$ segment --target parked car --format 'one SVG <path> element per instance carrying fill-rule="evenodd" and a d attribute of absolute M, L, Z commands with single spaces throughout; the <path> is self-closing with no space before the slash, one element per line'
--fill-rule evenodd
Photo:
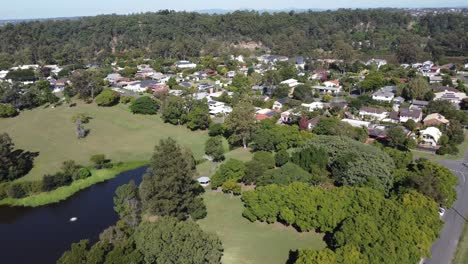
<path fill-rule="evenodd" d="M 445 213 L 445 209 L 441 207 L 439 207 L 439 213 L 440 217 L 443 217 Z"/>

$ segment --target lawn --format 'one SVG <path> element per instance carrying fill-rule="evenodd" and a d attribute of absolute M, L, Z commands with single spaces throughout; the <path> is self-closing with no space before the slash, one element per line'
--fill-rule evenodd
<path fill-rule="evenodd" d="M 325 248 L 322 235 L 314 233 L 300 233 L 290 227 L 285 227 L 279 224 L 273 224 L 271 225 L 257 222 L 253 223 L 242 217 L 243 205 L 239 197 L 232 197 L 229 195 L 212 191 L 208 191 L 204 194 L 204 198 L 208 211 L 208 217 L 198 222 L 204 230 L 217 234 L 222 241 L 224 249 L 224 255 L 222 261 L 225 264 L 285 264 L 291 249 L 308 248 L 319 250 Z"/>
<path fill-rule="evenodd" d="M 466 223 L 464 229 L 464 230 L 462 235 L 458 244 L 458 248 L 454 259 L 451 264 L 464 264 L 468 263 L 468 226 Z"/>
<path fill-rule="evenodd" d="M 225 154 L 225 161 L 229 160 L 230 159 L 236 159 L 245 162 L 249 161 L 252 159 L 253 155 L 250 151 L 250 149 L 237 148 Z M 217 169 L 222 163 L 222 162 L 218 163 L 209 161 L 205 161 L 197 166 L 197 170 L 199 175 L 202 176 L 211 176 L 215 173 Z M 229 148 L 228 147 L 226 141 L 225 143 L 225 149 Z"/>
<path fill-rule="evenodd" d="M 44 174 L 57 172 L 64 160 L 75 160 L 78 164 L 89 165 L 89 157 L 94 154 L 104 154 L 114 161 L 145 161 L 149 160 L 155 145 L 159 140 L 170 136 L 177 140 L 180 144 L 191 149 L 197 159 L 203 156 L 205 142 L 208 137 L 206 132 L 193 132 L 183 127 L 166 124 L 157 116 L 133 115 L 124 104 L 108 108 L 98 107 L 93 104 L 78 103 L 77 107 L 62 106 L 55 108 L 40 108 L 28 111 L 24 111 L 16 118 L 0 119 L 0 133 L 7 132 L 12 138 L 17 148 L 21 148 L 30 151 L 39 152 L 39 156 L 35 160 L 33 170 L 21 180 L 40 179 Z M 93 119 L 84 126 L 90 130 L 90 134 L 84 139 L 78 140 L 75 135 L 75 127 L 70 118 L 77 113 L 88 113 Z"/>

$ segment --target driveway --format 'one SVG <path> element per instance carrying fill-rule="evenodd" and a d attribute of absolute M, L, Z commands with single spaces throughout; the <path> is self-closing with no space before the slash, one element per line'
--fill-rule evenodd
<path fill-rule="evenodd" d="M 421 263 L 428 264 L 450 264 L 457 250 L 457 245 L 463 230 L 465 222 L 468 222 L 465 218 L 468 214 L 468 168 L 461 163 L 468 162 L 468 149 L 465 153 L 465 160 L 448 161 L 436 161 L 453 171 L 459 179 L 459 185 L 456 187 L 458 198 L 453 208 L 447 209 L 443 219 L 445 223 L 439 237 L 432 246 L 431 250 L 432 258 L 430 259 L 426 259 Z"/>

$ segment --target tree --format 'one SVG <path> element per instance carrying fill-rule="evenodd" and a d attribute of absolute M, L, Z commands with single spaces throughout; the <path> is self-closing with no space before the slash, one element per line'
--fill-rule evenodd
<path fill-rule="evenodd" d="M 181 219 L 186 219 L 190 216 L 195 219 L 203 218 L 206 214 L 206 209 L 200 196 L 204 189 L 192 178 L 195 174 L 195 162 L 192 154 L 190 150 L 182 149 L 171 137 L 160 141 L 156 147 L 150 163 L 150 167 L 147 174 L 143 178 L 140 188 L 140 195 L 143 206 L 149 213 L 161 216 L 172 216 Z"/>
<path fill-rule="evenodd" d="M 17 110 L 10 105 L 6 104 L 0 104 L 0 118 L 4 118 L 13 117 L 17 115 L 18 114 Z"/>
<path fill-rule="evenodd" d="M 205 264 L 216 264 L 221 263 L 223 248 L 220 240 L 213 234 L 206 234 L 195 222 L 189 221 L 185 222 L 181 222 L 176 219 L 167 217 L 163 217 L 154 223 L 144 223 L 140 226 L 135 234 L 136 247 L 143 255 L 144 259 L 144 263 L 152 264 L 163 263 L 182 263 Z"/>
<path fill-rule="evenodd" d="M 242 179 L 244 183 L 249 184 L 256 183 L 258 177 L 260 177 L 263 173 L 269 169 L 275 168 L 275 161 L 272 153 L 264 151 L 255 152 L 252 160 L 246 163 L 245 175 Z"/>
<path fill-rule="evenodd" d="M 282 166 L 288 162 L 289 162 L 290 156 L 287 150 L 282 149 L 277 152 L 276 153 L 274 157 L 275 157 L 275 163 L 277 167 L 281 167 Z"/>
<path fill-rule="evenodd" d="M 468 98 L 464 98 L 460 104 L 460 108 L 463 110 L 468 110 Z"/>
<path fill-rule="evenodd" d="M 421 77 L 417 77 L 417 78 L 412 79 L 409 83 L 410 94 L 412 99 L 424 100 L 427 93 L 431 91 L 431 89 L 429 86 L 429 84 L 425 78 Z"/>
<path fill-rule="evenodd" d="M 170 96 L 168 97 L 167 97 L 162 106 L 161 112 L 161 116 L 164 121 L 164 122 L 168 122 L 174 125 L 180 125 L 183 121 L 185 117 L 186 113 L 184 99 L 178 96 Z"/>
<path fill-rule="evenodd" d="M 415 131 L 415 130 L 417 126 L 416 122 L 412 119 L 408 119 L 407 122 L 406 122 L 403 124 L 405 127 L 406 128 L 410 131 Z"/>
<path fill-rule="evenodd" d="M 130 110 L 135 114 L 139 114 L 152 115 L 156 114 L 159 108 L 159 104 L 154 100 L 149 97 L 145 96 L 144 96 L 135 100 L 130 106 Z"/>
<path fill-rule="evenodd" d="M 8 133 L 4 133 L 0 135 L 0 182 L 12 181 L 25 175 L 32 169 L 34 159 L 37 155 L 37 153 L 33 153 L 19 149 L 14 149 L 14 144 Z"/>
<path fill-rule="evenodd" d="M 236 180 L 232 179 L 230 179 L 223 183 L 221 187 L 224 193 L 230 193 L 234 195 L 240 195 L 241 193 L 241 187 L 237 182 Z"/>
<path fill-rule="evenodd" d="M 89 246 L 89 241 L 87 240 L 81 240 L 81 241 L 77 243 L 73 243 L 70 251 L 65 252 L 57 262 L 59 264 L 86 264 L 88 263 L 86 258 L 88 246 Z"/>
<path fill-rule="evenodd" d="M 235 107 L 232 112 L 227 118 L 225 122 L 226 129 L 229 131 L 230 135 L 228 139 L 231 145 L 243 144 L 241 145 L 246 148 L 255 124 L 255 111 L 252 105 L 246 102 L 241 102 Z"/>
<path fill-rule="evenodd" d="M 453 83 L 451 76 L 447 75 L 443 75 L 442 78 L 442 86 L 447 86 L 452 87 L 454 86 Z"/>
<path fill-rule="evenodd" d="M 205 148 L 205 154 L 213 158 L 214 161 L 217 162 L 224 160 L 224 150 L 222 138 L 221 136 L 217 136 L 215 137 L 211 137 L 206 141 Z"/>
<path fill-rule="evenodd" d="M 205 130 L 210 126 L 211 122 L 208 105 L 206 101 L 202 100 L 203 101 L 196 101 L 195 105 L 190 110 L 186 117 L 187 119 L 187 127 L 192 130 Z"/>
<path fill-rule="evenodd" d="M 374 91 L 382 87 L 385 83 L 383 74 L 381 72 L 373 71 L 368 74 L 363 81 L 359 84 L 359 88 L 364 91 L 366 92 L 370 91 Z"/>
<path fill-rule="evenodd" d="M 133 180 L 129 183 L 121 186 L 116 189 L 115 195 L 113 199 L 114 203 L 114 209 L 119 216 L 121 220 L 125 221 L 130 227 L 135 228 L 137 227 L 140 221 L 140 213 L 141 205 L 138 193 L 138 188 Z"/>
<path fill-rule="evenodd" d="M 410 169 L 411 175 L 409 179 L 411 187 L 427 196 L 432 198 L 439 204 L 444 207 L 451 208 L 457 197 L 455 187 L 458 183 L 458 178 L 448 169 L 432 161 L 424 159 L 419 159 L 414 166 Z"/>
<path fill-rule="evenodd" d="M 293 98 L 307 103 L 311 102 L 315 99 L 314 98 L 313 92 L 310 86 L 305 85 L 301 85 L 296 87 L 295 88 L 293 94 Z"/>
<path fill-rule="evenodd" d="M 299 250 L 298 258 L 295 263 L 298 264 L 322 264 L 337 263 L 337 259 L 336 255 L 332 250 L 328 249 L 324 249 L 324 250 L 317 251 L 313 250 Z"/>
<path fill-rule="evenodd" d="M 353 57 L 353 50 L 352 46 L 347 43 L 343 42 L 345 41 L 341 39 L 335 43 L 335 47 L 334 52 L 335 53 L 337 58 L 342 60 L 346 62 L 350 61 Z"/>
<path fill-rule="evenodd" d="M 401 149 L 407 149 L 407 144 L 408 140 L 403 130 L 399 127 L 393 127 L 388 130 L 387 131 L 387 138 L 388 146 Z"/>
<path fill-rule="evenodd" d="M 90 71 L 80 70 L 75 70 L 71 76 L 70 81 L 72 82 L 72 86 L 74 90 L 79 96 L 80 98 L 84 99 L 93 98 L 102 91 L 102 86 L 100 86 L 93 75 Z"/>
<path fill-rule="evenodd" d="M 244 163 L 238 160 L 234 159 L 229 159 L 229 160 L 222 164 L 216 172 L 211 179 L 211 185 L 213 189 L 215 189 L 222 185 L 222 184 L 228 180 L 235 180 L 236 182 L 240 180 L 245 176 L 245 172 L 246 168 Z"/>
<path fill-rule="evenodd" d="M 274 88 L 272 92 L 272 97 L 277 98 L 284 98 L 288 97 L 290 91 L 290 87 L 288 85 L 284 84 L 281 84 Z"/>
<path fill-rule="evenodd" d="M 167 85 L 172 89 L 174 89 L 178 84 L 179 83 L 175 80 L 176 79 L 172 77 L 167 81 Z"/>
<path fill-rule="evenodd" d="M 223 135 L 225 131 L 225 126 L 224 128 L 223 124 L 218 123 L 214 123 L 210 125 L 209 130 L 208 132 L 209 136 L 213 137 L 217 136 L 221 136 Z"/>
<path fill-rule="evenodd" d="M 272 184 L 282 185 L 286 185 L 290 184 L 294 182 L 302 182 L 310 184 L 318 184 L 324 181 L 324 177 L 315 177 L 297 165 L 291 162 L 289 162 L 280 167 L 281 168 L 267 170 L 260 176 L 257 178 L 256 183 L 257 186 L 264 186 Z"/>
<path fill-rule="evenodd" d="M 329 162 L 328 154 L 325 150 L 311 145 L 304 148 L 298 151 L 293 153 L 292 156 L 291 161 L 302 168 L 306 171 L 316 176 L 320 176 L 327 175 L 326 168 Z"/>
<path fill-rule="evenodd" d="M 120 96 L 117 92 L 110 90 L 104 90 L 103 92 L 98 95 L 95 99 L 96 102 L 98 106 L 112 106 L 118 103 L 120 98 Z"/>

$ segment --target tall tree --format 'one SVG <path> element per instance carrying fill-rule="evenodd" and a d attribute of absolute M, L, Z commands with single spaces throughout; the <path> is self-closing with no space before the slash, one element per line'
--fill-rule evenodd
<path fill-rule="evenodd" d="M 245 148 L 247 148 L 248 141 L 250 140 L 253 129 L 256 121 L 255 116 L 255 112 L 254 108 L 250 103 L 246 102 L 241 102 L 233 109 L 232 113 L 228 116 L 226 120 L 225 125 L 230 134 L 228 140 L 232 145 L 241 144 Z"/>
<path fill-rule="evenodd" d="M 144 177 L 140 187 L 140 194 L 143 204 L 143 208 L 149 211 L 149 213 L 161 216 L 172 216 L 181 219 L 185 219 L 190 216 L 195 219 L 203 218 L 206 214 L 206 209 L 200 196 L 203 190 L 193 178 L 195 174 L 195 163 L 191 151 L 181 148 L 171 137 L 160 141 L 156 146 L 153 154 L 148 172 Z"/>

